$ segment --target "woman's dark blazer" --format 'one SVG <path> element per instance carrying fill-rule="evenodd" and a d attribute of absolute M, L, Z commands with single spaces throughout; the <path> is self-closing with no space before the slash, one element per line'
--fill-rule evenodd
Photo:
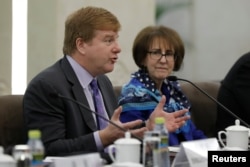
<path fill-rule="evenodd" d="M 85 153 L 96 152 L 98 151 L 96 146 L 93 133 L 97 130 L 97 128 L 90 109 L 86 109 L 68 100 L 55 97 L 56 93 L 76 100 L 89 108 L 89 105 L 83 90 L 73 70 L 65 55 L 62 59 L 58 60 L 55 64 L 38 74 L 29 84 L 25 93 L 23 102 L 24 110 L 24 120 L 26 129 L 40 129 L 42 132 L 42 139 L 44 143 L 46 151 L 46 156 L 53 156 L 70 155 L 80 153 Z M 117 107 L 117 102 L 111 82 L 105 75 L 103 75 L 98 77 L 98 84 L 102 94 L 107 112 L 110 118 Z"/>

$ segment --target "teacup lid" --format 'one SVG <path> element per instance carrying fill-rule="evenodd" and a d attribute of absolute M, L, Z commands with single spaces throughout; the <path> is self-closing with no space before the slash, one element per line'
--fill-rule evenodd
<path fill-rule="evenodd" d="M 227 127 L 226 130 L 227 130 L 231 131 L 229 130 L 234 131 L 248 131 L 249 129 L 244 126 L 242 126 L 241 127 L 240 122 L 237 118 L 235 121 L 235 125 Z"/>
<path fill-rule="evenodd" d="M 0 146 L 0 164 L 3 163 L 14 162 L 14 160 L 12 156 L 4 154 L 3 152 L 3 148 L 4 147 Z"/>
<path fill-rule="evenodd" d="M 115 141 L 114 143 L 117 144 L 140 144 L 141 143 L 138 139 L 132 138 L 131 137 L 131 133 L 127 131 L 126 133 L 125 131 L 125 138 L 121 138 Z"/>

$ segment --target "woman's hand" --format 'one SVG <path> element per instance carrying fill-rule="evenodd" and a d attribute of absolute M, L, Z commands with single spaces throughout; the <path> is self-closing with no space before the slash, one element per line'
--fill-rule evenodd
<path fill-rule="evenodd" d="M 166 124 L 166 128 L 167 128 L 169 132 L 173 132 L 177 129 L 184 125 L 185 121 L 189 119 L 191 117 L 184 114 L 188 112 L 188 110 L 186 109 L 180 110 L 172 113 L 168 113 L 163 110 L 164 104 L 165 106 L 166 99 L 167 98 L 163 95 L 160 101 L 156 107 L 155 109 L 150 116 L 149 120 L 147 122 L 147 126 L 149 130 L 152 130 L 154 127 L 155 122 L 154 122 L 156 117 L 164 117 L 165 119 Z"/>

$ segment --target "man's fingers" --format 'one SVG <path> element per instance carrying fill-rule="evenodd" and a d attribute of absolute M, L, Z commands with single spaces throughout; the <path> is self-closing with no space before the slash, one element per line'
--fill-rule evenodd
<path fill-rule="evenodd" d="M 147 129 L 148 128 L 144 127 L 142 128 L 141 128 L 130 130 L 131 133 L 134 134 L 140 133 L 146 131 Z"/>
<path fill-rule="evenodd" d="M 142 140 L 144 135 L 144 132 L 148 130 L 146 127 L 141 128 L 132 130 L 130 130 L 130 131 L 133 136 L 140 140 Z"/>
<path fill-rule="evenodd" d="M 112 115 L 112 120 L 115 121 L 115 120 L 119 120 L 121 112 L 122 112 L 122 108 L 120 105 L 114 112 L 113 117 Z"/>
<path fill-rule="evenodd" d="M 140 126 L 142 124 L 142 120 L 137 120 L 129 122 L 123 124 L 123 127 L 126 129 L 131 129 L 135 127 Z"/>

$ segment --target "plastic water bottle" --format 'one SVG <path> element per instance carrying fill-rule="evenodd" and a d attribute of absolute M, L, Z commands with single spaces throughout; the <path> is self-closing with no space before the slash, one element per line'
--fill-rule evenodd
<path fill-rule="evenodd" d="M 157 155 L 159 167 L 170 167 L 170 154 L 168 146 L 169 146 L 169 135 L 168 131 L 165 126 L 165 119 L 162 117 L 158 117 L 156 118 L 155 119 L 155 126 L 153 131 L 156 133 L 159 133 L 160 143 L 158 153 L 158 157 Z"/>
<path fill-rule="evenodd" d="M 143 163 L 144 167 L 159 167 L 158 157 L 159 151 L 160 141 L 159 134 L 157 131 L 156 133 L 153 131 L 147 131 L 144 133 L 143 144 Z"/>
<path fill-rule="evenodd" d="M 43 163 L 44 153 L 44 146 L 41 140 L 41 134 L 40 130 L 31 130 L 28 132 L 28 136 L 29 138 L 28 143 L 27 143 L 30 148 L 30 149 L 32 156 L 32 160 L 31 165 L 34 166 L 38 166 L 42 164 Z"/>

